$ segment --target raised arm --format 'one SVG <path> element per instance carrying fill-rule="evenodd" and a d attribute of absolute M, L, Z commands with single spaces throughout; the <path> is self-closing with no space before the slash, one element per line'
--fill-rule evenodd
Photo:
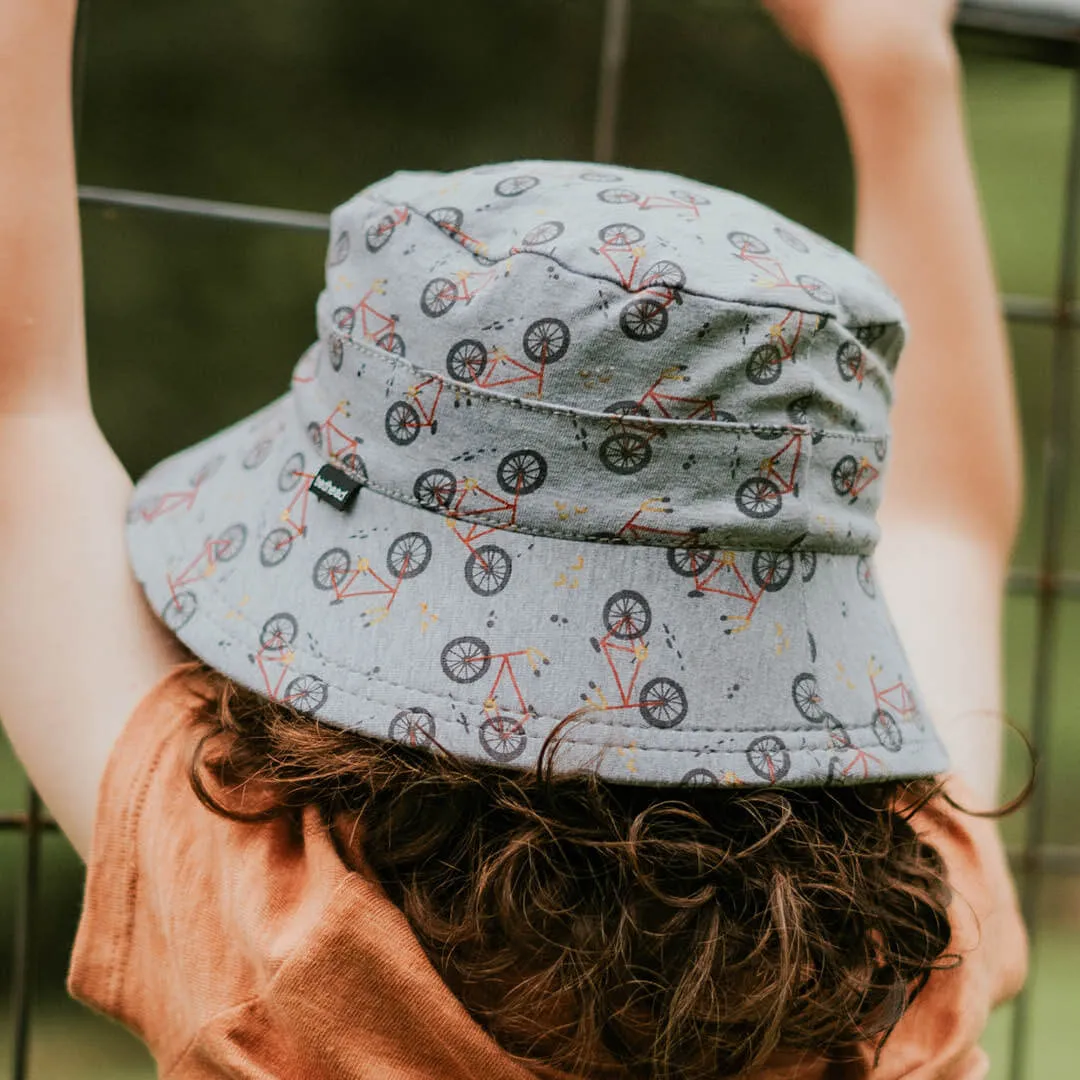
<path fill-rule="evenodd" d="M 0 719 L 28 773 L 77 850 L 87 853 L 98 782 L 112 743 L 134 704 L 178 655 L 172 639 L 151 614 L 127 568 L 123 540 L 125 505 L 132 484 L 92 416 L 86 371 L 80 248 L 70 104 L 70 61 L 76 0 L 0 0 L 0 459 L 5 473 L 0 481 Z"/>
<path fill-rule="evenodd" d="M 950 28 L 957 0 L 764 0 L 794 40 L 819 60 L 836 92 L 851 142 L 857 190 L 856 250 L 898 294 L 910 321 L 910 337 L 897 372 L 891 463 L 881 510 L 882 538 L 876 557 L 877 571 L 915 671 L 958 772 L 989 806 L 996 800 L 1002 711 L 1000 636 L 1004 583 L 1022 504 L 1021 448 L 1007 340 L 966 140 L 960 67 Z"/>

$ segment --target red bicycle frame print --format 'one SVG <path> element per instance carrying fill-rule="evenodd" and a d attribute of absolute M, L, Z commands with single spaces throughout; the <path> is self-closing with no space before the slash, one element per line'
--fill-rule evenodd
<path fill-rule="evenodd" d="M 670 568 L 679 576 L 691 579 L 694 587 L 688 595 L 697 599 L 709 594 L 725 598 L 732 612 L 724 611 L 718 618 L 723 622 L 733 622 L 733 626 L 725 628 L 725 633 L 731 634 L 745 629 L 749 626 L 761 600 L 766 593 L 778 592 L 788 584 L 794 574 L 796 553 L 799 559 L 802 582 L 809 581 L 816 569 L 816 555 L 812 552 L 798 552 L 759 550 L 754 552 L 750 560 L 749 577 L 738 564 L 738 552 L 703 548 L 669 548 L 667 557 Z"/>
<path fill-rule="evenodd" d="M 644 523 L 643 515 L 652 514 L 673 514 L 669 496 L 647 498 L 634 513 L 620 528 L 615 535 L 619 539 L 631 542 L 646 540 L 650 537 L 660 535 L 677 539 L 685 543 L 694 541 L 699 535 L 696 531 L 666 529 Z"/>
<path fill-rule="evenodd" d="M 376 280 L 355 306 L 340 306 L 333 312 L 333 322 L 336 330 L 347 337 L 354 338 L 359 317 L 359 332 L 362 339 L 396 355 L 405 356 L 405 343 L 397 331 L 398 316 L 382 314 L 369 302 L 373 295 L 385 295 L 385 279 Z M 340 370 L 343 357 L 341 349 L 331 347 L 331 363 L 335 370 Z"/>
<path fill-rule="evenodd" d="M 675 364 L 664 368 L 651 386 L 637 399 L 627 399 L 616 402 L 606 408 L 607 413 L 620 415 L 650 417 L 653 410 L 662 418 L 701 419 L 734 421 L 733 414 L 717 412 L 714 398 L 707 398 L 679 395 L 660 389 L 664 384 L 689 382 L 689 378 L 685 373 L 689 366 L 685 364 Z"/>
<path fill-rule="evenodd" d="M 267 619 L 260 632 L 260 646 L 258 652 L 250 658 L 259 668 L 267 698 L 289 704 L 299 712 L 314 712 L 324 704 L 328 696 L 328 685 L 316 676 L 298 675 L 285 684 L 296 656 L 293 646 L 298 634 L 298 625 L 295 617 L 286 612 L 280 612 Z"/>
<path fill-rule="evenodd" d="M 337 423 L 338 416 L 349 417 L 348 402 L 342 399 L 337 405 L 329 417 L 320 424 L 313 421 L 308 425 L 307 434 L 314 446 L 339 463 L 344 470 L 361 482 L 367 482 L 366 469 L 358 451 L 361 439 L 347 434 Z"/>
<path fill-rule="evenodd" d="M 541 666 L 549 663 L 548 657 L 534 647 L 494 654 L 485 640 L 474 636 L 462 636 L 449 642 L 442 650 L 441 665 L 448 678 L 457 683 L 464 684 L 476 682 L 486 675 L 494 662 L 496 666 L 495 678 L 482 705 L 483 722 L 479 731 L 480 742 L 486 753 L 496 761 L 509 762 L 521 756 L 527 744 L 526 724 L 530 716 L 536 716 L 536 710 L 526 702 L 513 663 L 523 656 L 534 675 L 539 675 Z M 504 704 L 509 696 L 511 705 Z"/>
<path fill-rule="evenodd" d="M 454 278 L 441 277 L 433 279 L 425 286 L 421 295 L 420 304 L 422 310 L 429 318 L 439 318 L 451 310 L 459 301 L 467 304 L 499 276 L 499 270 L 495 267 L 481 271 L 462 270 L 455 273 Z"/>
<path fill-rule="evenodd" d="M 211 576 L 219 564 L 227 562 L 239 555 L 247 541 L 247 527 L 238 523 L 226 529 L 219 537 L 206 540 L 199 552 L 177 575 L 167 574 L 166 580 L 170 595 L 163 608 L 162 620 L 175 632 L 188 623 L 198 608 L 197 596 L 190 587 Z"/>
<path fill-rule="evenodd" d="M 644 232 L 634 224 L 614 223 L 599 230 L 600 247 L 594 250 L 609 263 L 623 289 L 640 294 L 624 306 L 620 314 L 620 326 L 626 336 L 636 341 L 651 341 L 662 335 L 668 326 L 668 308 L 682 302 L 681 290 L 686 282 L 686 274 L 679 265 L 669 260 L 660 260 L 639 274 L 645 254 Z"/>
<path fill-rule="evenodd" d="M 610 698 L 596 682 L 589 682 L 591 694 L 582 695 L 588 703 L 600 711 L 614 711 L 624 709 L 637 709 L 644 720 L 651 726 L 665 729 L 674 727 L 684 720 L 688 711 L 687 697 L 681 685 L 667 676 L 654 677 L 638 688 L 639 679 L 649 653 L 646 636 L 651 624 L 651 610 L 645 598 L 637 591 L 623 589 L 610 596 L 604 605 L 602 617 L 606 633 L 600 638 L 591 637 L 590 642 L 595 651 L 604 657 L 614 683 L 616 697 Z"/>
<path fill-rule="evenodd" d="M 464 218 L 464 213 L 459 207 L 445 206 L 433 210 L 427 213 L 426 218 L 446 233 L 456 242 L 478 257 L 486 256 L 488 246 L 485 242 L 471 236 L 462 229 Z"/>
<path fill-rule="evenodd" d="M 901 748 L 903 740 L 897 716 L 905 720 L 912 719 L 921 730 L 923 726 L 915 699 L 902 679 L 887 687 L 879 688 L 876 681 L 883 669 L 872 656 L 868 664 L 868 675 L 875 704 L 872 722 L 873 731 L 883 747 L 894 752 Z"/>
<path fill-rule="evenodd" d="M 768 385 L 779 379 L 784 361 L 793 361 L 807 320 L 814 319 L 814 330 L 821 326 L 822 317 L 791 309 L 785 316 L 769 328 L 770 341 L 755 348 L 747 361 L 745 370 L 748 380 L 756 385 Z"/>
<path fill-rule="evenodd" d="M 467 584 L 477 595 L 490 596 L 502 591 L 509 582 L 512 570 L 511 555 L 496 544 L 479 542 L 500 530 L 514 525 L 520 498 L 537 491 L 546 479 L 547 463 L 541 454 L 531 450 L 513 451 L 503 458 L 496 470 L 497 481 L 504 495 L 482 488 L 477 480 L 470 478 L 457 479 L 447 470 L 439 468 L 426 471 L 417 478 L 413 491 L 414 497 L 421 506 L 446 513 L 446 524 L 469 552 L 464 571 Z"/>
<path fill-rule="evenodd" d="M 369 252 L 374 254 L 383 248 L 389 241 L 398 226 L 406 224 L 411 216 L 408 207 L 393 207 L 389 212 L 380 218 L 365 231 L 365 242 Z"/>
<path fill-rule="evenodd" d="M 876 756 L 854 746 L 845 728 L 835 716 L 825 708 L 814 673 L 805 672 L 796 676 L 792 685 L 792 699 L 799 713 L 811 723 L 823 726 L 828 733 L 828 749 L 834 751 L 829 764 L 828 775 L 830 779 L 844 779 L 859 769 L 863 778 L 869 777 L 875 767 L 883 770 L 882 762 Z M 849 754 L 850 758 L 845 762 L 843 755 Z"/>
<path fill-rule="evenodd" d="M 879 469 L 871 463 L 865 455 L 858 459 L 851 455 L 845 455 L 838 460 L 832 471 L 832 483 L 837 494 L 842 496 L 849 495 L 853 504 L 862 492 L 881 475 Z"/>
<path fill-rule="evenodd" d="M 316 474 L 304 471 L 304 454 L 296 453 L 288 459 L 278 475 L 278 487 L 283 492 L 295 492 L 280 516 L 282 525 L 271 530 L 263 540 L 260 549 L 260 560 L 263 566 L 269 568 L 279 565 L 288 555 L 295 541 L 306 534 L 307 529 L 306 522 L 310 492 L 310 484 Z"/>
<path fill-rule="evenodd" d="M 735 249 L 736 257 L 754 267 L 758 274 L 753 283 L 762 288 L 798 288 L 812 298 L 826 305 L 835 304 L 836 296 L 831 287 L 819 279 L 810 275 L 798 274 L 793 281 L 778 258 L 771 254 L 768 244 L 754 235 L 738 231 L 728 233 L 728 241 Z"/>
<path fill-rule="evenodd" d="M 432 435 L 436 433 L 438 425 L 436 413 L 444 388 L 443 379 L 433 375 L 406 389 L 405 399 L 394 402 L 387 410 L 384 423 L 386 434 L 395 445 L 404 446 L 411 444 L 417 437 L 422 428 L 428 428 Z"/>
<path fill-rule="evenodd" d="M 700 207 L 709 203 L 709 198 L 684 190 L 672 190 L 666 195 L 640 195 L 631 189 L 623 188 L 606 188 L 597 192 L 598 199 L 602 202 L 615 205 L 633 205 L 643 211 L 654 209 L 674 209 L 686 211 L 689 216 L 696 218 L 700 217 Z"/>
<path fill-rule="evenodd" d="M 525 359 L 517 359 L 501 348 L 492 349 L 490 353 L 481 341 L 474 339 L 465 339 L 456 343 L 449 351 L 446 362 L 448 374 L 457 382 L 477 385 L 488 389 L 531 383 L 536 383 L 524 396 L 542 398 L 544 377 L 547 365 L 562 359 L 569 349 L 570 331 L 566 323 L 556 318 L 541 318 L 531 323 L 524 333 L 522 341 Z"/>
<path fill-rule="evenodd" d="M 224 460 L 223 455 L 217 455 L 204 464 L 191 478 L 187 489 L 172 491 L 151 497 L 130 508 L 128 515 L 129 522 L 140 519 L 145 522 L 151 522 L 164 515 L 179 510 L 187 511 L 191 509 L 203 485 L 216 474 Z"/>
<path fill-rule="evenodd" d="M 403 582 L 420 575 L 430 563 L 432 552 L 431 542 L 423 533 L 411 532 L 398 537 L 390 544 L 386 559 L 388 577 L 381 576 L 366 558 L 358 557 L 354 563 L 348 551 L 342 548 L 332 548 L 319 557 L 313 572 L 313 582 L 316 588 L 334 593 L 332 604 L 339 604 L 350 598 L 365 597 L 386 597 L 385 602 L 362 613 L 370 619 L 368 626 L 378 622 L 387 616 Z"/>
<path fill-rule="evenodd" d="M 735 499 L 738 509 L 748 517 L 762 519 L 774 516 L 781 508 L 783 496 L 787 494 L 798 496 L 797 475 L 803 452 L 802 443 L 807 432 L 794 429 L 779 450 L 764 459 L 759 468 L 759 475 L 743 481 L 737 489 Z M 755 432 L 761 439 L 770 439 L 785 433 L 787 429 L 762 427 Z"/>

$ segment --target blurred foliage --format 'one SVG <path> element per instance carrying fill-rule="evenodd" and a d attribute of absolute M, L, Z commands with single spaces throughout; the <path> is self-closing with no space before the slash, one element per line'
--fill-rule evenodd
<path fill-rule="evenodd" d="M 422 0 L 368 6 L 341 0 L 189 0 L 183 6 L 159 0 L 91 0 L 80 162 L 81 182 L 325 212 L 368 183 L 398 168 L 450 169 L 480 162 L 532 157 L 591 158 L 603 0 L 479 0 L 453 8 Z M 248 413 L 286 389 L 292 364 L 314 334 L 314 300 L 322 282 L 323 236 L 88 206 L 83 215 L 92 393 L 102 426 L 133 474 Z M 789 48 L 751 0 L 635 0 L 617 134 L 619 162 L 673 171 L 746 192 L 847 246 L 851 240 L 852 178 L 843 129 L 828 87 L 816 68 Z M 999 274 L 1007 292 L 1052 296 L 1057 270 L 1069 103 L 1069 75 L 1061 69 L 1009 59 L 975 39 L 967 57 L 970 129 Z M 1028 505 L 1016 563 L 1031 567 L 1038 560 L 1043 502 L 1039 474 L 1050 395 L 1050 331 L 1022 325 L 1012 330 L 1027 453 Z M 1072 1029 L 1054 1019 L 1053 1003 L 1076 997 L 1075 963 L 1052 963 L 1053 958 L 1080 955 L 1075 924 L 1060 919 L 1080 909 L 1075 893 L 1055 887 L 1046 914 L 1057 925 L 1037 989 L 1039 1076 L 1063 1075 Z M 58 836 L 46 844 L 39 985 L 42 998 L 58 999 L 78 910 L 82 869 Z M 1073 721 L 1080 685 L 1076 664 L 1058 663 L 1054 695 L 1054 753 L 1047 758 L 1052 840 L 1080 843 L 1080 790 L 1072 780 L 1080 754 L 1080 731 Z M 1007 614 L 1007 688 L 1010 717 L 1027 725 L 1035 619 L 1034 600 L 1014 597 Z M 10 926 L 19 846 L 11 835 L 0 839 L 0 926 Z M 140 1055 L 119 1050 L 100 1069 L 80 1051 L 81 1076 L 147 1075 Z M 1069 568 L 1080 569 L 1080 463 L 1072 467 L 1071 515 L 1066 551 Z M 1080 605 L 1069 604 L 1059 633 L 1058 656 L 1065 661 L 1080 647 Z M 0 807 L 19 805 L 23 783 L 8 754 L 0 753 Z M 39 1033 L 98 1031 L 57 1002 Z M 1013 745 L 1005 787 L 1015 792 L 1023 762 Z M 0 939 L 0 982 L 11 963 L 10 934 Z M 1018 838 L 1022 817 L 1006 823 L 1008 835 Z M 1005 1045 L 1001 1019 L 990 1042 Z"/>

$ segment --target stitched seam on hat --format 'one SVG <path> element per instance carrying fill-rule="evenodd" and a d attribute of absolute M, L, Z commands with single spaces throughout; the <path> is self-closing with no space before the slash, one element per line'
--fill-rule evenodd
<path fill-rule="evenodd" d="M 822 311 L 793 305 L 770 303 L 760 301 L 728 298 L 684 286 L 674 290 L 684 295 L 742 308 L 799 312 L 803 314 L 833 320 L 845 328 L 850 329 L 840 322 L 835 311 Z M 529 248 L 522 249 L 497 256 L 483 255 L 493 263 L 507 262 L 519 254 L 527 254 L 546 258 L 574 276 L 607 283 L 631 296 L 637 295 L 651 287 L 644 285 L 635 290 L 627 289 L 617 278 L 571 266 L 549 253 Z M 473 252 L 464 244 L 455 239 L 448 231 L 429 219 L 426 213 L 406 201 L 390 202 L 381 194 L 375 197 L 367 196 L 373 204 L 377 202 L 387 208 L 406 206 L 408 210 L 440 233 L 457 248 L 472 256 Z M 903 326 L 903 321 L 896 319 L 879 319 L 880 325 Z M 857 257 L 845 250 L 844 254 L 857 263 Z"/>
<path fill-rule="evenodd" d="M 362 675 L 327 655 L 310 656 L 312 660 L 345 675 L 353 675 L 400 690 L 404 690 L 415 696 L 423 696 L 483 710 L 483 703 L 431 689 L 424 689 L 397 682 L 378 674 Z M 666 730 L 720 736 L 751 737 L 779 732 L 808 733 L 825 729 L 806 725 L 810 722 L 772 722 L 768 728 L 734 729 L 695 726 L 682 724 Z M 647 726 L 632 726 L 614 721 L 582 720 L 587 726 L 621 730 L 629 732 L 646 732 L 652 730 Z M 216 630 L 245 649 L 251 646 L 223 622 L 203 611 Z M 639 744 L 636 748 L 655 752 L 678 753 L 694 752 L 687 748 Z M 376 702 L 343 685 L 329 684 L 332 690 L 359 701 Z M 873 732 L 873 721 L 867 723 L 843 724 L 845 732 Z M 556 724 L 565 718 L 530 713 L 531 720 Z M 258 640 L 258 629 L 240 610 L 237 614 L 237 620 L 248 625 L 253 632 L 254 640 Z M 573 741 L 579 744 L 597 747 L 611 745 L 578 738 Z M 410 707 L 399 701 L 385 703 L 392 709 L 406 709 Z M 216 586 L 211 580 L 208 591 L 219 596 Z M 927 726 L 919 735 L 930 735 L 933 729 Z M 917 744 L 930 742 L 930 739 L 918 739 Z M 442 718 L 444 723 L 455 722 Z M 911 745 L 905 737 L 905 746 Z"/>
<path fill-rule="evenodd" d="M 832 431 L 804 425 L 757 424 L 699 420 L 674 417 L 643 417 L 585 410 L 567 404 L 525 399 L 497 393 L 492 390 L 456 381 L 431 368 L 420 367 L 406 358 L 348 336 L 339 336 L 338 340 L 373 359 L 386 364 L 405 368 L 419 376 L 436 378 L 445 386 L 464 396 L 500 407 L 514 408 L 549 415 L 561 416 L 585 424 L 606 425 L 613 430 L 625 427 L 646 430 L 653 428 L 694 431 L 714 437 L 725 435 L 740 436 L 760 431 L 779 434 L 800 432 L 819 438 L 828 438 L 857 443 L 873 444 L 888 439 L 892 432 L 877 433 Z"/>

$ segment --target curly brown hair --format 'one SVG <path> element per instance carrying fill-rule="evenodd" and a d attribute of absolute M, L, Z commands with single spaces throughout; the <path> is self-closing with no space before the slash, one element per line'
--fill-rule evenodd
<path fill-rule="evenodd" d="M 949 890 L 942 858 L 913 828 L 910 816 L 940 793 L 933 780 L 880 782 L 844 787 L 658 787 L 608 782 L 589 772 L 554 776 L 552 765 L 563 725 L 545 742 L 540 762 L 529 771 L 461 759 L 436 748 L 404 745 L 321 724 L 239 686 L 209 667 L 191 665 L 207 689 L 194 721 L 202 731 L 189 769 L 192 786 L 205 806 L 236 821 L 254 822 L 301 814 L 304 806 L 317 806 L 345 866 L 375 878 L 405 916 L 435 968 L 472 1016 L 519 1062 L 585 1076 L 653 1080 L 701 1080 L 740 1075 L 780 1052 L 806 1052 L 838 1061 L 853 1058 L 856 1044 L 880 1046 L 934 969 L 960 963 L 950 954 Z"/>

